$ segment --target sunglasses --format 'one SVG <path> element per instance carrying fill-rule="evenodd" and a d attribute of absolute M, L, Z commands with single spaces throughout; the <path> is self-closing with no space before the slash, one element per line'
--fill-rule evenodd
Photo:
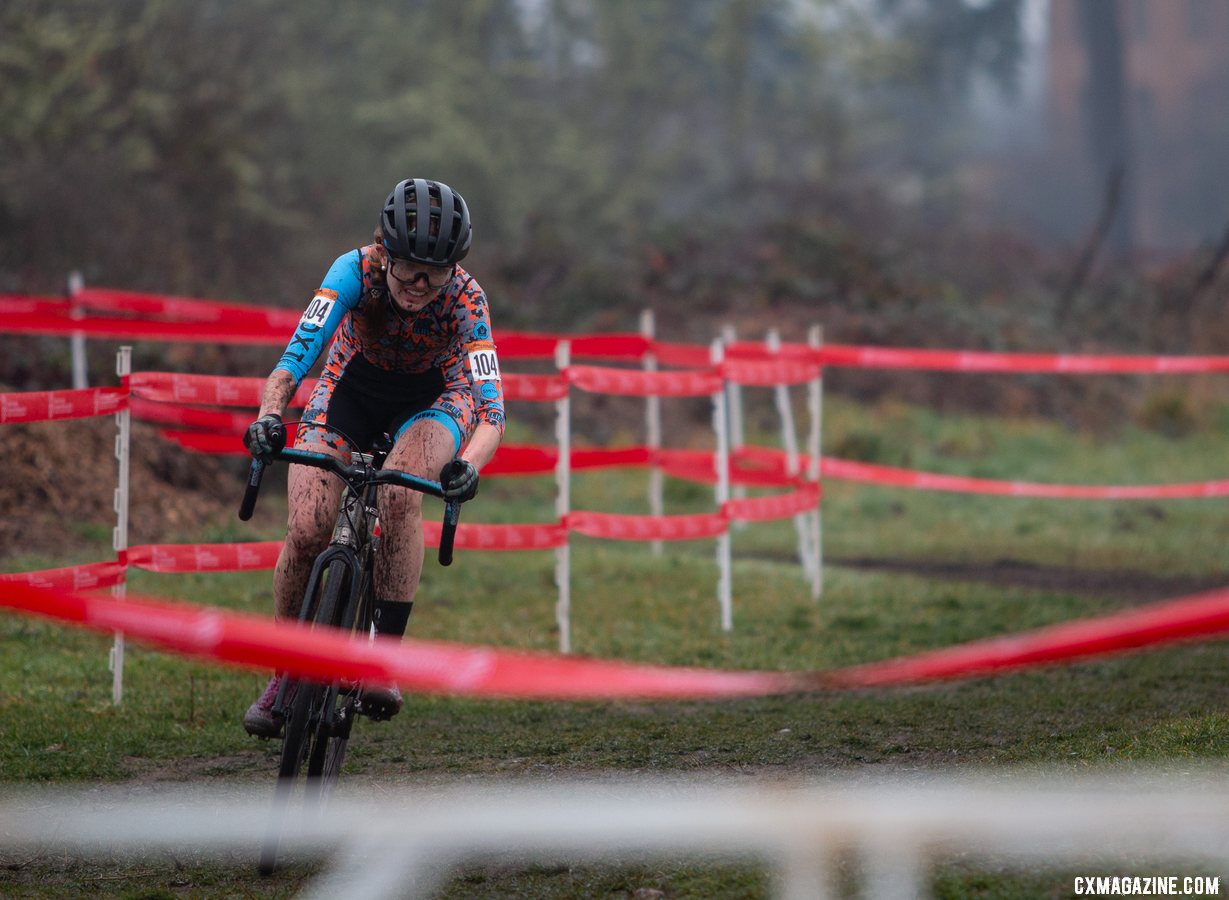
<path fill-rule="evenodd" d="M 426 265 L 409 260 L 397 259 L 389 257 L 388 275 L 402 286 L 415 286 L 420 279 L 425 280 L 430 288 L 437 289 L 445 287 L 452 278 L 455 271 L 455 266 L 443 267 Z"/>

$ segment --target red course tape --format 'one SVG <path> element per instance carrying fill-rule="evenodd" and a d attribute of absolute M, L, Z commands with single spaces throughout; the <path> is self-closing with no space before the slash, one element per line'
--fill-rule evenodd
<path fill-rule="evenodd" d="M 820 470 L 825 478 L 920 489 L 1026 497 L 1076 499 L 1175 499 L 1229 496 L 1229 481 L 1217 481 L 1161 485 L 1112 486 L 1043 484 L 1015 481 L 1002 481 L 928 473 L 839 459 L 824 456 Z"/>
<path fill-rule="evenodd" d="M 228 544 L 181 544 L 145 545 L 131 548 L 126 555 L 130 566 L 161 573 L 217 571 L 269 570 L 274 567 L 282 546 L 282 541 L 269 541 Z M 459 549 L 490 551 L 526 551 L 556 548 L 566 543 L 566 531 L 559 523 L 511 524 L 462 523 L 456 532 L 455 547 Z M 441 528 L 439 522 L 425 521 L 423 525 L 424 541 L 427 546 L 438 547 Z"/>
<path fill-rule="evenodd" d="M 265 379 L 227 376 L 194 375 L 160 372 L 136 372 L 131 376 L 132 392 L 146 399 L 159 402 L 258 408 Z M 550 402 L 566 396 L 568 388 L 565 379 L 558 375 L 528 375 L 504 374 L 503 381 L 506 398 L 532 402 Z M 316 383 L 315 379 L 309 379 L 301 383 L 292 402 L 293 406 L 304 407 Z"/>
<path fill-rule="evenodd" d="M 131 407 L 134 419 L 164 425 L 172 425 L 205 430 L 213 434 L 225 435 L 232 440 L 244 432 L 252 420 L 252 414 L 231 410 L 222 410 L 151 401 L 138 396 L 133 399 Z"/>
<path fill-rule="evenodd" d="M 189 298 L 96 288 L 84 288 L 73 296 L 71 304 L 86 309 L 108 313 L 129 313 L 160 318 L 174 322 L 236 324 L 241 326 L 274 329 L 288 333 L 297 327 L 302 311 L 266 306 L 252 306 Z"/>
<path fill-rule="evenodd" d="M 727 501 L 724 508 L 729 518 L 740 521 L 765 521 L 786 518 L 814 509 L 820 504 L 820 486 L 813 484 L 807 484 L 788 494 L 753 498 L 737 499 Z"/>
<path fill-rule="evenodd" d="M 745 386 L 771 387 L 781 385 L 797 385 L 809 383 L 820 376 L 820 366 L 813 362 L 785 359 L 763 360 L 746 360 L 728 359 L 721 364 L 721 370 L 725 377 L 737 384 Z"/>
<path fill-rule="evenodd" d="M 25 585 L 43 588 L 55 588 L 73 590 L 85 590 L 107 588 L 124 582 L 126 570 L 122 562 L 115 560 L 110 561 L 32 572 L 0 574 L 0 587 L 8 585 Z"/>
<path fill-rule="evenodd" d="M 17 314 L 5 317 L 1 331 L 10 334 L 35 334 L 49 336 L 69 336 L 79 333 L 98 339 L 129 340 L 150 340 L 195 343 L 285 345 L 288 333 L 252 323 L 183 322 L 109 317 L 87 316 L 82 318 L 50 317 L 39 314 Z"/>
<path fill-rule="evenodd" d="M 134 317 L 91 316 L 70 319 L 71 303 L 53 298 L 0 294 L 0 312 L 5 313 L 3 333 L 29 333 L 66 336 L 77 333 L 106 338 L 228 343 L 284 344 L 300 317 L 295 310 L 88 287 L 73 298 L 77 307 L 109 313 L 128 313 Z M 810 379 L 813 366 L 828 365 L 868 368 L 976 372 L 1083 374 L 1185 374 L 1203 372 L 1229 372 L 1229 356 L 1142 356 L 1075 354 L 1003 353 L 827 344 L 817 349 L 799 343 L 784 343 L 775 353 L 761 343 L 733 341 L 725 349 L 726 358 L 778 366 L 790 376 L 770 383 L 797 383 Z M 658 363 L 694 369 L 711 365 L 710 350 L 703 346 L 651 341 L 638 334 L 617 333 L 584 335 L 503 332 L 498 347 L 503 358 L 551 359 L 561 341 L 568 341 L 574 357 L 640 360 L 649 352 Z M 735 368 L 733 380 L 748 384 L 767 383 L 768 374 L 752 375 L 753 369 Z"/>
<path fill-rule="evenodd" d="M 942 350 L 928 350 L 830 344 L 817 351 L 820 361 L 826 365 L 884 369 L 903 369 L 972 372 L 1079 374 L 1161 374 L 1229 371 L 1229 356 L 1148 356 L 1001 353 Z"/>
<path fill-rule="evenodd" d="M 554 402 L 568 395 L 568 384 L 562 375 L 539 375 L 506 373 L 501 374 L 505 399 L 510 400 L 532 402 Z"/>
<path fill-rule="evenodd" d="M 681 699 L 753 696 L 797 690 L 800 680 L 786 673 L 736 672 L 632 664 L 413 640 L 353 640 L 329 629 L 311 629 L 296 623 L 277 623 L 265 618 L 135 596 L 119 602 L 103 597 L 16 584 L 0 586 L 0 604 L 23 612 L 72 623 L 103 632 L 117 631 L 185 655 L 264 670 L 277 669 L 324 681 L 344 677 L 397 683 L 404 690 L 433 693 L 578 700 L 622 698 Z"/>
<path fill-rule="evenodd" d="M 823 479 L 919 489 L 1033 498 L 1128 500 L 1161 499 L 1193 499 L 1229 496 L 1229 480 L 1158 485 L 1105 486 L 1044 484 L 1015 481 L 1002 481 L 922 472 L 826 457 L 822 458 Z M 713 452 L 709 451 L 662 449 L 650 452 L 646 447 L 574 451 L 572 463 L 575 470 L 613 466 L 645 466 L 655 459 L 663 472 L 682 480 L 716 483 Z M 731 484 L 753 486 L 797 486 L 799 478 L 786 472 L 784 451 L 744 446 L 731 459 Z M 483 473 L 492 476 L 548 474 L 554 470 L 558 453 L 554 448 L 508 445 L 501 448 Z M 247 452 L 235 434 L 218 434 L 163 429 L 161 436 L 197 453 L 243 455 Z M 805 467 L 807 459 L 800 457 L 800 465 Z"/>
<path fill-rule="evenodd" d="M 558 451 L 556 447 L 501 444 L 495 455 L 483 469 L 482 476 L 534 475 L 550 473 L 555 470 L 558 460 Z"/>
<path fill-rule="evenodd" d="M 1059 624 L 1029 632 L 978 641 L 908 657 L 839 670 L 822 675 L 823 683 L 839 688 L 888 686 L 969 677 L 1123 651 L 1181 640 L 1212 637 L 1229 631 L 1229 589 L 1221 589 L 1107 616 Z"/>
<path fill-rule="evenodd" d="M 148 400 L 167 403 L 191 404 L 234 407 L 246 407 L 255 410 L 259 407 L 265 380 L 253 377 L 196 375 L 162 372 L 134 372 L 129 379 L 134 394 Z M 303 407 L 315 386 L 315 378 L 302 382 L 291 402 L 292 406 Z"/>
<path fill-rule="evenodd" d="M 164 545 L 145 545 L 129 548 L 127 557 L 129 564 L 138 568 L 161 573 L 176 573 L 210 571 L 268 570 L 274 568 L 283 543 L 280 541 L 228 544 Z"/>
<path fill-rule="evenodd" d="M 462 549 L 500 551 L 525 551 L 549 549 L 565 545 L 567 541 L 567 530 L 559 523 L 525 524 L 460 523 L 455 538 L 455 548 Z M 438 547 L 441 529 L 440 522 L 423 521 L 424 540 L 427 546 Z"/>
<path fill-rule="evenodd" d="M 128 390 L 122 387 L 103 387 L 40 392 L 6 393 L 0 395 L 0 423 L 36 422 L 94 417 L 113 414 L 127 406 Z"/>
<path fill-rule="evenodd" d="M 578 511 L 569 514 L 566 518 L 568 529 L 590 537 L 632 541 L 669 540 L 691 540 L 713 537 L 725 533 L 728 528 L 728 521 L 722 513 L 713 513 L 686 515 L 645 516 Z"/>
<path fill-rule="evenodd" d="M 724 389 L 720 371 L 712 370 L 649 372 L 640 370 L 576 365 L 568 367 L 565 371 L 568 381 L 585 391 L 626 396 L 661 396 L 665 397 L 706 396 L 718 393 Z"/>
<path fill-rule="evenodd" d="M 50 319 L 67 319 L 72 311 L 70 304 L 62 298 L 40 297 L 22 295 L 0 294 L 0 315 L 7 317 L 17 315 L 30 317 L 35 316 Z"/>
<path fill-rule="evenodd" d="M 1139 609 L 951 647 L 897 659 L 834 670 L 805 673 L 730 672 L 649 666 L 411 640 L 353 641 L 342 635 L 252 616 L 134 596 L 122 601 L 42 586 L 60 581 L 52 572 L 0 577 L 0 606 L 105 632 L 118 631 L 183 654 L 266 670 L 276 668 L 323 680 L 344 677 L 395 681 L 404 689 L 427 692 L 577 700 L 631 697 L 670 699 L 749 696 L 810 690 L 887 687 L 980 676 L 1122 652 L 1178 641 L 1212 638 L 1229 632 L 1229 588 L 1181 598 Z"/>

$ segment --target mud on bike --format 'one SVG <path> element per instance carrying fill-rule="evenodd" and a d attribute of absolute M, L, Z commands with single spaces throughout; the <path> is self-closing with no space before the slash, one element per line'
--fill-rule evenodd
<path fill-rule="evenodd" d="M 443 498 L 442 484 L 383 466 L 392 445 L 385 435 L 369 453 L 354 452 L 349 465 L 330 455 L 290 448 L 278 449 L 272 459 L 321 468 L 341 478 L 345 486 L 330 543 L 314 561 L 298 620 L 309 627 L 335 628 L 362 640 L 371 634 L 374 603 L 374 557 L 378 539 L 377 489 L 383 485 L 395 485 Z M 355 718 L 364 712 L 359 682 L 340 680 L 324 683 L 288 676 L 283 678 L 272 711 L 284 721 L 275 804 L 275 821 L 283 815 L 301 775 L 305 773 L 304 798 L 309 802 L 325 803 L 337 782 Z M 446 501 L 439 548 L 439 564 L 450 565 L 461 502 Z M 238 517 L 245 521 L 251 518 L 267 463 L 253 459 Z M 273 871 L 280 826 L 276 826 L 261 853 L 261 872 Z"/>

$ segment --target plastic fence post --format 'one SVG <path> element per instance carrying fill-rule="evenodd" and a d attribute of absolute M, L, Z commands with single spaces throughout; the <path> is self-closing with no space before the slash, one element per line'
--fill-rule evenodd
<path fill-rule="evenodd" d="M 775 404 L 781 423 L 782 444 L 786 454 L 787 473 L 793 478 L 800 474 L 800 463 L 796 430 L 788 384 L 778 384 L 773 387 Z M 813 581 L 814 571 L 810 550 L 809 524 L 805 513 L 800 513 L 794 516 L 794 524 L 798 539 L 798 551 L 800 563 L 808 579 Z M 781 341 L 779 331 L 773 328 L 766 336 L 766 348 L 771 356 L 779 357 L 781 349 Z"/>
<path fill-rule="evenodd" d="M 115 446 L 115 455 L 118 462 L 118 484 L 114 497 L 114 509 L 117 515 L 117 524 L 113 533 L 113 547 L 125 570 L 119 582 L 112 587 L 112 595 L 117 601 L 126 598 L 126 560 L 128 545 L 131 418 L 129 405 L 126 401 L 123 409 L 116 413 L 117 435 Z M 123 695 L 124 633 L 117 631 L 114 636 L 114 641 L 109 660 L 109 666 L 113 674 L 113 704 L 121 705 Z M 123 388 L 129 388 L 131 369 L 131 346 L 120 347 L 117 356 L 117 371 Z"/>
<path fill-rule="evenodd" d="M 812 546 L 811 553 L 813 562 L 812 597 L 817 601 L 821 597 L 823 588 L 822 525 L 822 413 L 823 369 L 821 364 L 816 377 L 808 386 L 808 396 L 810 411 L 810 431 L 808 445 L 809 461 L 807 479 L 821 487 L 821 502 L 811 514 L 811 532 Z M 815 325 L 809 330 L 808 343 L 817 362 L 823 343 L 823 326 Z"/>
<path fill-rule="evenodd" d="M 571 652 L 570 627 L 570 532 L 566 530 L 567 517 L 570 512 L 570 388 L 556 404 L 556 438 L 558 446 L 558 460 L 556 468 L 557 498 L 555 510 L 558 518 L 565 526 L 565 543 L 556 549 L 555 578 L 558 590 L 556 609 L 556 619 L 559 632 L 559 651 L 566 654 Z M 567 370 L 570 364 L 570 342 L 560 341 L 556 349 L 556 367 L 566 380 Z"/>
<path fill-rule="evenodd" d="M 74 332 L 70 339 L 72 370 L 72 383 L 74 389 L 83 389 L 88 387 L 88 370 L 86 352 L 86 340 L 83 332 Z M 70 318 L 79 319 L 84 317 L 84 310 L 78 305 L 77 297 L 84 288 L 84 281 L 81 272 L 75 271 L 69 274 L 67 282 L 67 292 L 70 303 Z"/>
<path fill-rule="evenodd" d="M 724 386 L 713 394 L 713 426 L 716 442 L 715 464 L 717 471 L 715 498 L 718 509 L 724 510 L 730 498 L 729 451 L 725 401 L 726 395 Z M 717 537 L 716 550 L 719 573 L 717 589 L 722 631 L 731 631 L 733 626 L 732 617 L 732 570 L 730 530 L 727 523 L 727 529 Z M 714 366 L 720 366 L 724 357 L 724 350 L 721 340 L 711 343 L 710 357 Z"/>
<path fill-rule="evenodd" d="M 662 447 L 662 427 L 661 398 L 655 395 L 646 396 L 646 439 L 650 452 L 650 458 L 648 495 L 650 514 L 655 517 L 664 515 L 663 484 L 663 474 L 657 459 L 657 451 Z M 652 310 L 643 310 L 640 319 L 640 332 L 650 343 L 655 337 L 655 318 Z M 650 349 L 643 358 L 643 369 L 648 372 L 655 372 L 659 369 L 655 355 Z M 651 542 L 652 555 L 659 556 L 663 554 L 663 541 L 655 540 Z"/>
<path fill-rule="evenodd" d="M 725 380 L 725 393 L 727 409 L 727 423 L 729 438 L 729 452 L 735 456 L 745 445 L 745 429 L 743 411 L 742 389 L 740 385 L 732 380 Z M 731 324 L 725 324 L 721 331 L 723 341 L 727 346 L 733 343 L 737 337 L 736 327 Z M 731 485 L 732 497 L 745 499 L 747 492 L 744 485 Z M 746 528 L 746 523 L 741 521 L 731 521 L 731 529 L 740 530 Z"/>
<path fill-rule="evenodd" d="M 793 840 L 783 843 L 782 852 L 778 857 L 777 890 L 774 895 L 782 900 L 834 900 L 839 895 L 832 890 L 835 882 L 832 870 L 833 857 L 830 852 L 826 852 L 815 843 L 805 838 L 802 833 Z"/>
<path fill-rule="evenodd" d="M 859 854 L 864 881 L 864 897 L 921 897 L 925 895 L 924 887 L 929 879 L 929 866 L 923 849 L 910 839 L 886 841 L 881 835 L 860 841 Z"/>

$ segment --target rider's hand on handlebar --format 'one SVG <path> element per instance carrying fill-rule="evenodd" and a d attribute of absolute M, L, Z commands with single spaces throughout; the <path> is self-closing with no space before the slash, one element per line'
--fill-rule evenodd
<path fill-rule="evenodd" d="M 270 413 L 262 416 L 249 425 L 243 437 L 244 444 L 254 458 L 267 462 L 271 460 L 273 455 L 284 448 L 286 441 L 286 434 L 280 415 Z"/>
<path fill-rule="evenodd" d="M 479 482 L 479 474 L 477 468 L 467 460 L 458 458 L 452 460 L 441 469 L 439 480 L 444 493 L 444 500 L 465 502 L 473 498 L 477 493 Z"/>

